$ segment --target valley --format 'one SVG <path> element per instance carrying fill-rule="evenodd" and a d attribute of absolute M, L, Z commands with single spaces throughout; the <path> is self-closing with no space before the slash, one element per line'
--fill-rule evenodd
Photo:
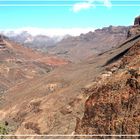
<path fill-rule="evenodd" d="M 139 104 L 139 92 L 140 88 L 139 84 L 140 80 L 139 77 L 140 55 L 139 51 L 140 45 L 139 41 L 140 39 L 139 25 L 135 26 L 127 27 L 120 26 L 116 27 L 112 26 L 97 30 L 75 37 L 68 37 L 62 40 L 53 46 L 46 47 L 47 53 L 36 50 L 26 44 L 20 44 L 5 36 L 1 36 L 0 59 L 0 122 L 7 127 L 7 133 L 15 136 L 9 138 L 91 138 L 89 137 L 76 136 L 74 135 L 115 134 L 121 135 L 126 134 L 139 134 L 140 119 L 138 114 L 140 113 Z M 61 137 L 57 135 L 71 135 L 67 137 Z M 92 137 L 96 139 L 101 137 Z"/>

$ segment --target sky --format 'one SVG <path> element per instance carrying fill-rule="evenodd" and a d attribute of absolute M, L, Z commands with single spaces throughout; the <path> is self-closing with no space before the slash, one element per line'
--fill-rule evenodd
<path fill-rule="evenodd" d="M 22 29 L 27 29 L 35 33 L 39 31 L 42 32 L 50 32 L 54 33 L 59 34 L 66 32 L 66 33 L 70 32 L 74 34 L 73 32 L 77 33 L 81 32 L 84 33 L 90 30 L 93 30 L 99 28 L 106 27 L 111 25 L 115 26 L 122 25 L 128 26 L 129 25 L 133 25 L 134 18 L 140 14 L 140 0 L 130 1 L 132 0 L 75 0 L 41 0 L 43 1 L 35 0 L 13 0 L 15 1 L 9 0 L 0 0 L 0 30 L 16 30 L 18 31 Z"/>

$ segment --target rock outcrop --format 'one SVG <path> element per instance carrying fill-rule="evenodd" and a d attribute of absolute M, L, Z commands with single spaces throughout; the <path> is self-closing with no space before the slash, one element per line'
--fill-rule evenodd
<path fill-rule="evenodd" d="M 134 23 L 135 26 L 139 26 L 140 24 L 140 16 L 139 16 L 135 18 Z"/>
<path fill-rule="evenodd" d="M 85 104 L 85 110 L 84 115 L 82 119 L 77 121 L 76 130 L 76 134 L 85 135 L 97 135 L 95 136 L 86 136 L 86 138 L 139 138 L 140 132 L 140 40 L 130 47 L 117 62 L 110 64 L 107 69 L 107 73 L 109 72 L 110 74 L 103 74 L 98 78 L 101 80 L 94 82 L 97 83 L 89 87 L 85 91 L 89 96 Z M 138 28 L 135 27 L 135 29 L 139 29 L 139 25 Z M 135 36 L 137 33 L 135 31 Z"/>
<path fill-rule="evenodd" d="M 0 35 L 0 46 L 1 46 L 5 45 L 4 40 L 4 36 Z"/>
<path fill-rule="evenodd" d="M 134 21 L 134 25 L 132 27 L 128 32 L 128 37 L 127 35 L 128 39 L 130 37 L 136 36 L 134 35 L 140 34 L 140 16 L 136 17 Z"/>

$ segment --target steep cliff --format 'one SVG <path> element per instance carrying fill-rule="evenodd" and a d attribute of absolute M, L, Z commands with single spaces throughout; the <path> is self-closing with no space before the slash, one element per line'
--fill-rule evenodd
<path fill-rule="evenodd" d="M 139 138 L 140 132 L 140 39 L 129 48 L 122 52 L 117 55 L 116 58 L 119 57 L 118 60 L 114 61 L 106 66 L 106 72 L 98 77 L 94 84 L 89 87 L 84 91 L 89 97 L 85 103 L 85 110 L 83 118 L 77 120 L 76 130 L 76 134 L 85 135 L 100 135 L 98 136 L 86 136 L 86 138 Z"/>

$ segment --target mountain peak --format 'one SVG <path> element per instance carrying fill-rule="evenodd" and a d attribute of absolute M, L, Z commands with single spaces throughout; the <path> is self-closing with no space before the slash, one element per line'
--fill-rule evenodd
<path fill-rule="evenodd" d="M 139 26 L 140 24 L 140 15 L 136 17 L 134 21 L 134 25 Z"/>

